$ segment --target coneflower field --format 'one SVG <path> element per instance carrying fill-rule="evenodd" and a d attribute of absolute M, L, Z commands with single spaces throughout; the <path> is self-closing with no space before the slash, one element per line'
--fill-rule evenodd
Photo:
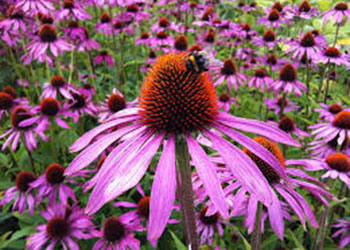
<path fill-rule="evenodd" d="M 322 0 L 192 0 L 0 0 L 0 249 L 63 250 L 230 250 L 234 249 L 257 250 L 298 250 L 350 249 L 350 133 L 350 31 L 350 2 Z"/>

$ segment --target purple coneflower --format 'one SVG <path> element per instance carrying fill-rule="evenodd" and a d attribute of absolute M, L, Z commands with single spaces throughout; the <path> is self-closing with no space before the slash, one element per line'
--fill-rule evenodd
<path fill-rule="evenodd" d="M 279 75 L 279 79 L 273 82 L 271 86 L 276 92 L 289 93 L 294 92 L 297 96 L 301 96 L 301 91 L 307 91 L 307 87 L 297 79 L 297 71 L 294 66 L 290 63 L 286 63 L 281 69 Z"/>
<path fill-rule="evenodd" d="M 266 27 L 270 27 L 279 28 L 283 23 L 285 24 L 289 24 L 289 22 L 287 19 L 281 18 L 280 12 L 276 9 L 274 8 L 264 17 L 259 17 L 257 22 L 255 23 L 265 25 Z"/>
<path fill-rule="evenodd" d="M 114 61 L 112 56 L 107 53 L 109 52 L 105 50 L 101 50 L 103 51 L 100 51 L 98 55 L 94 58 L 94 62 L 96 65 L 100 65 L 103 64 L 104 61 L 108 66 L 113 67 L 114 65 Z"/>
<path fill-rule="evenodd" d="M 253 86 L 257 88 L 260 88 L 262 92 L 265 92 L 265 86 L 267 90 L 268 90 L 273 82 L 273 79 L 271 79 L 266 70 L 267 69 L 261 68 L 255 70 L 254 75 L 248 82 L 248 86 L 251 87 Z"/>
<path fill-rule="evenodd" d="M 96 41 L 91 38 L 88 30 L 86 27 L 82 27 L 82 28 L 84 31 L 84 37 L 81 37 L 75 41 L 76 49 L 78 51 L 87 51 L 96 50 L 100 49 L 101 45 Z"/>
<path fill-rule="evenodd" d="M 18 105 L 12 112 L 11 117 L 11 123 L 12 127 L 1 135 L 0 134 L 0 139 L 4 138 L 8 136 L 7 140 L 5 142 L 2 147 L 3 151 L 8 145 L 12 143 L 12 150 L 16 150 L 19 141 L 24 141 L 26 146 L 29 151 L 33 151 L 37 146 L 37 142 L 35 138 L 35 134 L 39 135 L 40 138 L 45 141 L 48 141 L 49 138 L 41 131 L 43 130 L 38 130 L 36 124 L 30 126 L 24 127 L 18 125 L 23 121 L 32 117 L 33 117 L 33 113 L 27 109 Z"/>
<path fill-rule="evenodd" d="M 287 14 L 291 16 L 287 18 L 295 18 L 308 19 L 308 20 L 312 18 L 312 16 L 314 16 L 318 15 L 318 12 L 316 7 L 313 7 L 311 6 L 309 1 L 305 0 L 298 5 L 296 3 L 293 8 L 288 11 L 289 13 Z"/>
<path fill-rule="evenodd" d="M 73 0 L 64 0 L 63 5 L 61 10 L 57 11 L 56 15 L 59 20 L 68 19 L 72 19 L 79 20 L 83 21 L 91 19 L 91 15 L 86 12 L 83 8 L 82 4 Z"/>
<path fill-rule="evenodd" d="M 79 119 L 79 117 L 83 116 L 86 113 L 90 115 L 90 116 L 94 116 L 98 113 L 98 109 L 97 108 L 93 103 L 90 95 L 83 94 L 80 90 L 80 93 L 71 93 L 73 98 L 68 100 L 68 108 L 72 111 L 73 115 L 74 122 L 76 123 Z"/>
<path fill-rule="evenodd" d="M 15 181 L 15 186 L 5 191 L 3 195 L 3 199 L 0 202 L 0 206 L 9 203 L 13 200 L 15 200 L 11 211 L 18 211 L 22 214 L 25 210 L 28 204 L 28 209 L 30 214 L 34 214 L 34 207 L 36 202 L 35 199 L 35 191 L 31 188 L 30 184 L 38 178 L 32 172 L 26 171 L 22 171 L 17 174 Z"/>
<path fill-rule="evenodd" d="M 211 215 L 207 215 L 207 212 L 209 207 L 208 206 L 204 206 L 197 214 L 197 228 L 200 239 L 200 244 L 202 245 L 208 242 L 209 246 L 213 244 L 214 233 L 216 229 L 220 238 L 221 237 L 223 236 L 224 232 L 223 226 L 229 224 L 226 222 L 221 218 L 219 213 L 217 212 Z"/>
<path fill-rule="evenodd" d="M 102 122 L 106 120 L 111 116 L 121 110 L 132 107 L 134 103 L 132 102 L 127 102 L 121 92 L 120 92 L 115 88 L 114 88 L 111 94 L 107 97 L 106 102 L 101 105 L 100 105 L 99 109 L 101 113 L 99 115 L 99 122 Z"/>
<path fill-rule="evenodd" d="M 178 31 L 178 27 L 166 17 L 160 17 L 157 24 L 155 24 L 151 27 L 150 32 L 153 33 L 157 33 L 163 31 L 173 30 L 174 31 Z"/>
<path fill-rule="evenodd" d="M 57 96 L 61 96 L 67 99 L 73 99 L 73 97 L 70 92 L 77 92 L 74 88 L 73 86 L 66 82 L 62 76 L 58 75 L 56 75 L 51 78 L 50 82 L 45 82 L 43 85 L 44 90 L 41 96 L 41 98 L 46 98 L 48 97 L 57 98 Z"/>
<path fill-rule="evenodd" d="M 46 0 L 20 0 L 16 3 L 15 7 L 22 10 L 25 13 L 33 14 L 35 15 L 41 12 L 45 14 L 47 14 L 52 11 L 53 11 L 57 10 L 55 8 L 50 1 Z"/>
<path fill-rule="evenodd" d="M 331 141 L 335 138 L 337 138 L 337 145 L 339 146 L 343 144 L 347 137 L 348 131 L 350 128 L 350 111 L 346 111 L 344 110 L 340 112 L 334 117 L 333 121 L 321 123 L 309 126 L 309 129 L 313 129 L 312 133 L 310 134 L 315 135 L 316 135 L 314 139 L 317 140 L 321 139 L 321 141 L 316 142 L 319 143 L 324 144 Z"/>
<path fill-rule="evenodd" d="M 263 137 L 257 137 L 253 139 L 270 151 L 283 166 L 286 177 L 283 181 L 281 179 L 271 167 L 253 153 L 246 149 L 242 149 L 257 165 L 267 179 L 272 189 L 276 191 L 282 197 L 284 201 L 280 200 L 273 190 L 274 202 L 272 206 L 266 208 L 272 230 L 276 233 L 279 238 L 283 239 L 284 227 L 283 218 L 290 218 L 290 215 L 286 214 L 284 207 L 288 206 L 292 209 L 299 219 L 301 223 L 305 226 L 306 218 L 308 219 L 313 227 L 318 227 L 318 224 L 314 214 L 307 201 L 294 189 L 298 187 L 304 189 L 314 196 L 327 206 L 330 205 L 329 204 L 326 198 L 333 198 L 334 196 L 323 189 L 326 186 L 312 177 L 308 175 L 299 169 L 291 168 L 285 168 L 286 165 L 293 165 L 292 161 L 285 162 L 284 156 L 277 144 Z M 249 228 L 249 232 L 253 232 L 258 201 L 256 195 L 252 195 L 248 198 L 247 209 L 247 216 L 244 224 Z M 237 194 L 236 202 L 246 202 L 247 197 L 241 195 L 244 194 L 244 189 L 241 188 Z"/>
<path fill-rule="evenodd" d="M 209 131 L 209 127 L 215 128 L 251 150 L 275 167 L 277 171 L 282 170 L 280 163 L 275 160 L 270 161 L 273 157 L 268 151 L 244 135 L 234 130 L 238 129 L 265 135 L 274 140 L 292 145 L 300 145 L 283 131 L 272 127 L 263 122 L 236 117 L 224 112 L 219 112 L 217 106 L 217 97 L 213 83 L 208 72 L 199 74 L 186 68 L 187 53 L 171 53 L 159 57 L 156 63 L 150 71 L 144 82 L 138 107 L 124 109 L 113 115 L 101 125 L 88 132 L 75 142 L 71 148 L 72 152 L 84 149 L 73 161 L 64 173 L 68 176 L 79 171 L 87 166 L 112 144 L 119 140 L 119 143 L 106 158 L 100 169 L 91 181 L 95 186 L 86 209 L 87 213 L 94 213 L 106 203 L 114 199 L 137 184 L 144 175 L 151 161 L 157 152 L 159 147 L 163 144 L 163 150 L 157 168 L 153 184 L 150 202 L 150 211 L 148 239 L 155 240 L 161 235 L 168 221 L 175 200 L 176 180 L 175 153 L 175 138 L 181 135 L 187 144 L 192 161 L 213 203 L 223 217 L 227 217 L 227 206 L 220 183 L 213 166 L 205 152 L 192 136 L 190 132 L 200 132 L 207 137 L 232 171 L 249 192 L 256 193 L 261 199 L 263 203 L 269 205 L 271 201 L 270 192 L 266 193 L 267 182 L 255 165 L 242 151 L 226 140 Z M 110 129 L 122 125 L 121 129 L 111 132 Z"/>
<path fill-rule="evenodd" d="M 170 46 L 169 47 L 173 45 L 174 41 L 173 37 L 172 37 L 165 32 L 164 31 L 158 32 L 155 37 L 148 38 L 150 39 L 150 44 L 152 48 L 162 47 L 166 46 Z"/>
<path fill-rule="evenodd" d="M 108 14 L 104 12 L 104 13 L 101 14 L 100 19 L 100 23 L 97 23 L 96 26 L 96 33 L 101 32 L 103 34 L 108 35 L 112 33 L 112 19 L 109 14 Z"/>
<path fill-rule="evenodd" d="M 101 231 L 97 232 L 97 236 L 101 238 L 94 245 L 92 249 L 95 250 L 123 249 L 129 249 L 140 250 L 140 242 L 135 238 L 134 231 L 143 231 L 144 227 L 140 223 L 140 219 L 131 215 L 130 213 L 126 213 L 117 218 L 113 216 L 106 219 L 103 227 Z"/>
<path fill-rule="evenodd" d="M 175 38 L 174 45 L 174 47 L 176 51 L 186 51 L 188 46 L 188 42 L 187 37 L 183 34 L 180 35 Z"/>
<path fill-rule="evenodd" d="M 271 110 L 273 110 L 276 115 L 279 114 L 283 104 L 283 111 L 285 112 L 289 112 L 294 111 L 299 109 L 295 102 L 292 102 L 287 99 L 289 98 L 283 97 L 277 97 L 273 99 L 270 99 L 266 98 L 265 100 L 265 104 L 266 104 L 268 109 Z"/>
<path fill-rule="evenodd" d="M 322 107 L 319 109 L 314 109 L 314 111 L 319 113 L 319 117 L 324 120 L 327 121 L 333 121 L 335 117 L 339 112 L 343 111 L 343 107 L 342 107 L 340 102 L 337 102 L 339 103 L 329 105 L 322 103 L 318 104 Z"/>
<path fill-rule="evenodd" d="M 135 39 L 135 44 L 137 45 L 142 44 L 149 45 L 151 41 L 150 38 L 150 36 L 148 32 L 142 32 L 140 36 L 140 37 Z"/>
<path fill-rule="evenodd" d="M 290 47 L 286 51 L 287 53 L 292 52 L 293 52 L 292 58 L 296 58 L 300 60 L 305 56 L 307 60 L 308 59 L 313 59 L 318 57 L 321 51 L 323 45 L 319 44 L 317 39 L 316 41 L 312 32 L 308 32 L 304 34 L 300 40 L 293 40 L 295 41 L 289 43 Z"/>
<path fill-rule="evenodd" d="M 37 250 L 44 249 L 46 244 L 46 249 L 54 249 L 56 245 L 60 245 L 65 249 L 79 250 L 78 244 L 76 240 L 82 239 L 86 240 L 91 238 L 95 235 L 94 226 L 91 221 L 91 217 L 84 214 L 84 211 L 77 206 L 68 207 L 65 205 L 60 203 L 58 204 L 51 204 L 46 211 L 41 212 L 42 216 L 47 220 L 48 223 L 37 226 L 36 228 L 38 232 L 28 237 L 26 246 L 28 249 Z"/>
<path fill-rule="evenodd" d="M 19 32 L 20 29 L 22 32 L 26 32 L 27 28 L 26 25 L 31 21 L 33 20 L 28 17 L 27 18 L 21 9 L 17 9 L 12 5 L 8 8 L 7 12 L 7 16 L 4 20 L 0 21 L 0 29 L 3 29 L 7 31 Z"/>
<path fill-rule="evenodd" d="M 324 64 L 332 63 L 339 66 L 344 65 L 348 67 L 349 68 L 350 67 L 350 63 L 342 54 L 338 48 L 334 47 L 328 47 L 328 48 L 321 52 L 316 59 L 320 62 Z"/>
<path fill-rule="evenodd" d="M 290 164 L 304 166 L 304 169 L 308 171 L 319 171 L 326 170 L 326 174 L 323 174 L 321 178 L 326 178 L 339 179 L 346 184 L 350 191 L 350 161 L 349 157 L 342 153 L 336 153 L 329 156 L 323 160 L 310 159 L 294 160 L 290 160 Z"/>
<path fill-rule="evenodd" d="M 66 129 L 69 129 L 69 125 L 63 120 L 58 116 L 62 116 L 67 117 L 67 116 L 72 117 L 72 114 L 66 110 L 62 109 L 60 104 L 56 99 L 51 97 L 47 97 L 42 100 L 40 104 L 33 109 L 34 113 L 35 112 L 40 114 L 34 115 L 30 118 L 22 121 L 19 125 L 21 127 L 27 127 L 31 126 L 35 123 L 37 123 L 37 130 L 42 132 L 51 124 L 50 121 L 54 119 L 59 127 Z"/>
<path fill-rule="evenodd" d="M 342 22 L 344 17 L 345 17 L 350 20 L 350 9 L 348 9 L 348 4 L 344 2 L 340 2 L 336 4 L 333 9 L 326 11 L 323 13 L 321 14 L 323 15 L 322 19 L 324 22 L 328 22 L 328 20 L 332 17 L 335 22 L 338 23 L 338 24 Z"/>
<path fill-rule="evenodd" d="M 135 208 L 135 210 L 128 213 L 131 218 L 133 216 L 137 217 L 140 221 L 146 220 L 147 222 L 147 227 L 149 223 L 150 203 L 150 196 L 146 196 L 140 184 L 139 184 L 135 186 L 138 192 L 141 196 L 142 198 L 136 203 L 129 202 L 127 201 L 122 201 L 116 202 L 115 201 L 114 206 L 118 207 Z M 168 224 L 172 224 L 179 223 L 179 221 L 178 220 L 169 218 Z M 178 210 L 178 206 L 174 205 L 172 211 L 173 209 Z M 156 245 L 156 241 L 150 243 L 155 246 Z"/>
<path fill-rule="evenodd" d="M 116 35 L 124 32 L 129 35 L 133 35 L 134 34 L 134 30 L 131 24 L 121 19 L 121 21 L 118 17 L 114 19 L 117 20 L 114 23 L 112 27 L 113 27 L 113 33 Z"/>
<path fill-rule="evenodd" d="M 300 139 L 304 139 L 304 137 L 310 137 L 310 134 L 298 128 L 297 125 L 291 117 L 289 116 L 284 115 L 279 121 L 280 122 L 276 123 L 271 121 L 269 122 L 273 124 L 283 131 L 289 134 L 293 134 L 299 138 Z"/>
<path fill-rule="evenodd" d="M 139 6 L 133 0 L 132 2 L 128 2 L 130 3 L 126 6 L 126 11 L 123 13 L 121 14 L 125 15 L 125 17 L 131 20 L 136 20 L 134 21 L 139 22 L 145 19 L 147 19 L 149 18 L 151 14 L 147 12 L 141 11 Z"/>
<path fill-rule="evenodd" d="M 64 32 L 64 36 L 67 38 L 69 38 L 74 41 L 80 39 L 80 40 L 84 40 L 85 38 L 85 31 L 83 27 L 79 27 L 79 25 L 77 21 L 70 21 L 67 28 L 65 28 Z"/>
<path fill-rule="evenodd" d="M 216 74 L 218 78 L 215 82 L 215 86 L 222 84 L 226 79 L 228 89 L 232 92 L 232 84 L 237 92 L 238 89 L 238 85 L 239 85 L 243 86 L 245 81 L 247 80 L 247 77 L 243 74 L 237 71 L 237 67 L 236 65 L 231 58 L 225 60 L 223 65 Z"/>
<path fill-rule="evenodd" d="M 27 45 L 28 51 L 28 55 L 23 58 L 25 64 L 29 63 L 34 59 L 36 59 L 43 63 L 47 60 L 50 62 L 52 60 L 48 54 L 48 48 L 54 57 L 58 57 L 62 52 L 72 50 L 72 46 L 63 39 L 58 37 L 55 28 L 49 24 L 45 24 L 40 27 L 38 34 L 31 43 Z"/>
<path fill-rule="evenodd" d="M 4 115 L 8 116 L 11 114 L 12 110 L 18 106 L 21 106 L 25 108 L 30 108 L 28 100 L 24 98 L 17 97 L 17 93 L 16 92 L 12 87 L 8 86 L 1 91 L 0 92 L 0 122 L 2 118 Z"/>
<path fill-rule="evenodd" d="M 39 177 L 35 182 L 31 183 L 31 187 L 32 187 L 38 190 L 38 194 L 37 196 L 41 203 L 47 196 L 50 204 L 57 202 L 57 193 L 59 196 L 59 202 L 65 205 L 69 204 L 68 203 L 68 197 L 70 197 L 73 201 L 77 201 L 76 200 L 74 192 L 66 183 L 77 184 L 71 177 L 81 176 L 85 174 L 83 172 L 77 173 L 73 176 L 67 178 L 64 174 L 66 169 L 61 165 L 57 163 L 53 163 L 48 165 L 46 169 L 44 174 Z"/>
<path fill-rule="evenodd" d="M 285 59 L 279 58 L 274 54 L 267 54 L 259 58 L 259 61 L 261 64 L 269 66 L 273 71 L 278 70 L 280 70 L 282 66 L 289 62 Z"/>
<path fill-rule="evenodd" d="M 218 97 L 218 108 L 220 109 L 222 108 L 225 112 L 229 112 L 231 105 L 237 105 L 236 100 L 237 102 L 237 98 L 232 97 L 228 94 L 224 94 L 226 93 L 222 94 Z"/>
<path fill-rule="evenodd" d="M 276 46 L 280 41 L 280 39 L 276 39 L 276 36 L 273 30 L 269 29 L 264 32 L 263 36 L 255 36 L 253 39 L 253 43 L 257 46 L 265 46 L 269 48 L 272 48 Z"/>

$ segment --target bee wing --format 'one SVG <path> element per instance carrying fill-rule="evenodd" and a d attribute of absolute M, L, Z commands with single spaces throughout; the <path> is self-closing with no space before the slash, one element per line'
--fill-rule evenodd
<path fill-rule="evenodd" d="M 219 60 L 214 58 L 214 57 L 210 58 L 209 59 L 209 66 L 212 67 L 221 67 L 223 66 L 223 62 Z"/>

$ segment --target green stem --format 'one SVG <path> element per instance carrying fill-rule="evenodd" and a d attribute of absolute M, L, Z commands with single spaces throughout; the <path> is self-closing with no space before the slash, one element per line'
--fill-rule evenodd
<path fill-rule="evenodd" d="M 338 22 L 335 35 L 335 39 L 333 45 L 334 47 L 336 45 L 338 38 L 340 25 Z"/>
<path fill-rule="evenodd" d="M 180 173 L 181 179 L 180 183 L 178 183 L 181 188 L 181 208 L 183 215 L 183 219 L 187 243 L 187 245 L 190 245 L 192 250 L 198 250 L 199 248 L 198 238 L 196 224 L 194 202 L 194 196 L 192 184 L 192 174 L 190 162 L 190 157 L 187 146 L 186 141 L 183 135 L 179 135 L 176 139 L 176 153 L 177 167 Z"/>
<path fill-rule="evenodd" d="M 259 202 L 258 204 L 256 216 L 255 220 L 254 229 L 253 233 L 251 237 L 251 249 L 254 250 L 260 250 L 261 248 L 261 224 L 262 208 L 262 204 Z"/>

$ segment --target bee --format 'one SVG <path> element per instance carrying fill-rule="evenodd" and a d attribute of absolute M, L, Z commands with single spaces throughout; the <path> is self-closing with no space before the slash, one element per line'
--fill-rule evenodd
<path fill-rule="evenodd" d="M 199 51 L 195 50 L 195 51 L 189 53 L 187 57 L 186 64 L 186 69 L 189 71 L 193 71 L 199 74 L 203 72 L 208 71 L 209 66 L 214 66 L 221 62 L 220 61 L 215 59 L 211 56 L 205 51 Z"/>

